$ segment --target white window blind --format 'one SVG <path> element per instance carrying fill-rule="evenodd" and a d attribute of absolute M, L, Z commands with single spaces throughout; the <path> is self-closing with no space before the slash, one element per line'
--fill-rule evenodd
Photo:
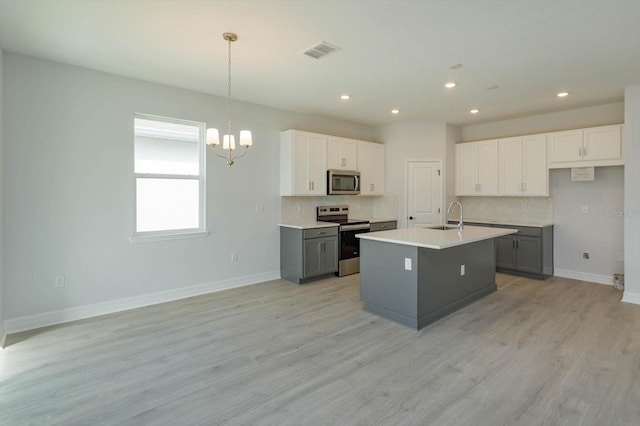
<path fill-rule="evenodd" d="M 134 118 L 134 163 L 135 195 L 135 229 L 134 236 L 151 236 L 172 235 L 184 233 L 204 232 L 205 227 L 204 196 L 205 192 L 204 169 L 205 123 L 137 114 Z"/>

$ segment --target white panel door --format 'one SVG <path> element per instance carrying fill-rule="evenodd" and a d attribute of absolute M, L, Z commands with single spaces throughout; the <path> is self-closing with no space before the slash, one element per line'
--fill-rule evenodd
<path fill-rule="evenodd" d="M 407 227 L 414 227 L 441 224 L 442 186 L 441 165 L 439 161 L 409 161 L 407 171 Z"/>
<path fill-rule="evenodd" d="M 546 135 L 533 135 L 523 137 L 523 195 L 532 196 L 548 196 L 549 187 L 548 182 L 547 151 L 547 139 Z"/>
<path fill-rule="evenodd" d="M 523 190 L 523 137 L 514 137 L 514 138 L 499 139 L 499 180 L 500 178 L 499 191 L 500 195 L 505 195 L 518 196 L 522 194 Z"/>

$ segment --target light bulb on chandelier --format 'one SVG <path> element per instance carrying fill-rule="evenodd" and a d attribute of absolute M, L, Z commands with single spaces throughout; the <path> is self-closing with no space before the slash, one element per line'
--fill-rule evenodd
<path fill-rule="evenodd" d="M 235 159 L 242 157 L 246 154 L 249 148 L 252 144 L 252 138 L 251 131 L 247 130 L 240 131 L 239 140 L 239 145 L 245 148 L 244 152 L 240 155 L 233 157 L 232 152 L 236 149 L 235 138 L 231 131 L 231 43 L 237 40 L 237 34 L 227 32 L 223 34 L 223 38 L 228 41 L 228 87 L 227 110 L 227 132 L 223 137 L 222 149 L 228 152 L 226 155 L 215 154 L 225 160 L 229 167 L 233 165 Z M 214 128 L 208 128 L 206 132 L 207 144 L 214 148 L 219 145 L 220 141 L 218 129 Z"/>

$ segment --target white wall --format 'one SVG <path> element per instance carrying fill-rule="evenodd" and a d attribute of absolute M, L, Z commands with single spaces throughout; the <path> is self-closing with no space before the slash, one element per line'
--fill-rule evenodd
<path fill-rule="evenodd" d="M 446 139 L 447 127 L 446 123 L 402 123 L 378 128 L 376 132 L 377 138 L 383 142 L 385 146 L 385 200 L 375 201 L 379 203 L 390 202 L 397 206 L 398 222 L 398 227 L 407 227 L 407 220 L 405 190 L 406 164 L 407 160 L 442 160 L 444 165 L 446 161 Z"/>
<path fill-rule="evenodd" d="M 133 113 L 141 113 L 206 122 L 221 129 L 225 125 L 226 99 L 14 54 L 7 53 L 4 58 L 5 103 L 4 176 L 5 217 L 4 252 L 5 326 L 12 331 L 104 312 L 220 288 L 260 281 L 279 276 L 279 237 L 277 224 L 280 218 L 279 175 L 279 132 L 291 128 L 373 141 L 373 128 L 282 111 L 252 104 L 233 102 L 234 129 L 248 128 L 253 131 L 254 145 L 246 156 L 230 168 L 207 149 L 207 224 L 212 233 L 206 238 L 131 244 L 128 239 L 133 233 Z M 66 287 L 54 288 L 53 276 L 65 274 Z M 230 263 L 231 251 L 239 252 L 238 262 Z M 264 214 L 256 214 L 255 205 L 264 205 Z"/>
<path fill-rule="evenodd" d="M 623 273 L 624 269 L 623 259 L 624 221 L 622 214 L 624 203 L 624 167 L 596 167 L 595 172 L 595 182 L 571 182 L 571 169 L 558 169 L 550 171 L 550 187 L 554 209 L 554 236 L 555 242 L 554 253 L 555 275 L 571 276 L 577 272 L 581 273 L 583 279 L 599 282 L 611 282 L 613 273 Z M 582 259 L 582 251 L 590 251 L 590 260 L 586 261 Z M 582 206 L 587 206 L 588 213 L 582 213 Z"/>
<path fill-rule="evenodd" d="M 462 141 L 471 141 L 539 133 L 613 124 L 624 123 L 624 101 L 614 103 L 562 111 L 488 123 L 465 126 L 462 130 Z"/>
<path fill-rule="evenodd" d="M 625 89 L 625 172 L 625 193 L 624 218 L 625 284 L 624 301 L 640 304 L 640 171 L 640 85 L 630 87 Z"/>
<path fill-rule="evenodd" d="M 462 128 L 458 126 L 447 123 L 446 128 L 445 155 L 445 206 L 448 206 L 451 201 L 456 200 L 455 189 L 455 144 L 462 139 Z"/>
<path fill-rule="evenodd" d="M 618 260 L 620 252 L 624 250 L 620 243 L 624 228 L 621 220 L 602 215 L 602 210 L 624 210 L 624 205 L 622 168 L 597 168 L 597 181 L 584 185 L 577 185 L 566 178 L 567 171 L 550 171 L 550 195 L 553 199 L 553 219 L 556 224 L 554 231 L 554 263 L 556 275 L 612 283 L 611 274 L 620 270 L 622 266 Z M 625 103 L 619 102 L 603 105 L 532 116 L 528 117 L 467 126 L 462 129 L 462 141 L 479 140 L 603 125 L 625 122 Z M 527 203 L 527 209 L 531 211 L 547 211 L 548 201 L 543 198 L 530 198 Z M 597 249 L 599 254 L 589 262 L 576 261 L 575 254 L 592 247 Z M 576 216 L 576 209 L 587 204 L 590 209 L 590 214 Z M 496 199 L 490 204 L 498 211 L 503 209 L 508 201 L 501 203 L 500 199 Z M 603 196 L 603 189 L 611 189 L 611 195 Z M 627 165 L 631 156 L 627 150 L 626 157 Z M 611 251 L 602 250 L 598 247 L 610 249 Z"/>

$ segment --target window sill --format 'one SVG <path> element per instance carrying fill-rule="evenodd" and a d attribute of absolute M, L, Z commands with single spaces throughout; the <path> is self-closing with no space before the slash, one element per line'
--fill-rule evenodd
<path fill-rule="evenodd" d="M 166 234 L 144 235 L 130 237 L 128 241 L 132 244 L 135 244 L 151 242 L 176 240 L 198 238 L 207 237 L 210 233 L 210 231 L 197 231 L 193 232 L 176 233 Z"/>

